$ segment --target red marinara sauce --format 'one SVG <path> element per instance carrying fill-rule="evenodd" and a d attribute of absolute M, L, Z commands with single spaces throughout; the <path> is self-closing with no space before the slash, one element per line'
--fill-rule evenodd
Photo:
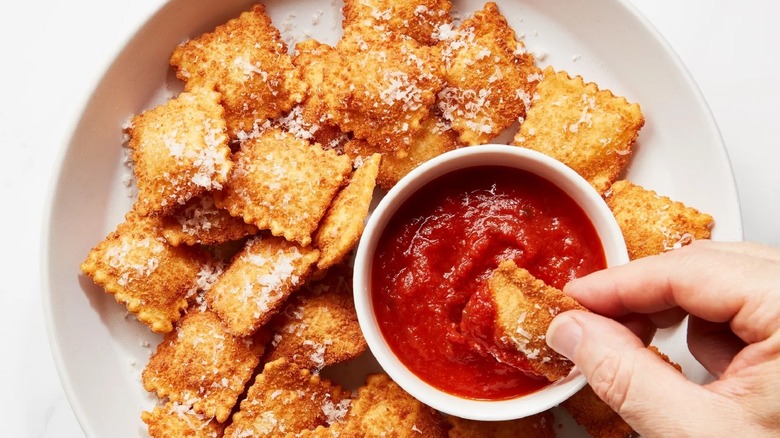
<path fill-rule="evenodd" d="M 529 172 L 502 166 L 481 166 L 451 172 L 429 183 L 402 204 L 383 232 L 374 255 L 371 276 L 372 301 L 381 332 L 398 358 L 421 379 L 448 393 L 468 398 L 500 400 L 527 394 L 546 386 L 548 382 L 498 361 L 471 339 L 461 326 L 464 310 L 472 295 L 486 285 L 486 281 L 501 261 L 510 259 L 550 285 L 561 288 L 570 280 L 607 267 L 604 252 L 593 225 L 575 201 L 550 182 Z M 492 305 L 481 306 L 484 312 L 492 311 Z"/>

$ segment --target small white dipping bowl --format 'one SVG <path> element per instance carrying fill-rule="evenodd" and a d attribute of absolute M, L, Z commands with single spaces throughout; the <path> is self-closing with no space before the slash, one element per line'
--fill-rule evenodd
<path fill-rule="evenodd" d="M 414 193 L 431 181 L 456 170 L 482 166 L 501 166 L 515 168 L 535 174 L 551 182 L 561 189 L 579 205 L 591 221 L 601 241 L 608 267 L 628 263 L 628 257 L 623 236 L 608 206 L 591 185 L 570 168 L 558 161 L 538 152 L 519 147 L 503 145 L 483 145 L 463 148 L 443 154 L 425 163 L 412 171 L 388 192 L 375 209 L 369 219 L 357 250 L 354 272 L 354 296 L 358 319 L 369 348 L 388 375 L 405 390 L 420 401 L 444 413 L 472 420 L 493 421 L 516 419 L 542 412 L 561 403 L 582 388 L 587 382 L 576 368 L 565 378 L 530 394 L 503 400 L 478 400 L 460 397 L 443 391 L 421 380 L 399 360 L 388 345 L 380 330 L 374 311 L 371 294 L 371 273 L 375 250 L 388 222 L 402 204 Z"/>

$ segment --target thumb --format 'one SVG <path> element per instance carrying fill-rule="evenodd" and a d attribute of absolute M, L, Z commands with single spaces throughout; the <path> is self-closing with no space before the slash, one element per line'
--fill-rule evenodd
<path fill-rule="evenodd" d="M 729 415 L 718 415 L 728 404 L 725 400 L 689 380 L 651 351 L 627 328 L 615 321 L 592 313 L 580 311 L 568 311 L 557 316 L 550 325 L 547 334 L 547 341 L 551 348 L 573 361 L 586 378 L 596 394 L 640 434 L 645 436 L 719 436 L 732 425 L 719 425 L 715 424 L 727 419 Z"/>

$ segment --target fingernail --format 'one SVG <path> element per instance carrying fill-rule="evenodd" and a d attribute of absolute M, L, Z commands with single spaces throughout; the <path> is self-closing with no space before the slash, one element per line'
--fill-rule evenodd
<path fill-rule="evenodd" d="M 567 316 L 559 316 L 553 320 L 548 330 L 546 338 L 548 345 L 554 350 L 570 359 L 573 358 L 576 348 L 580 341 L 582 336 L 582 330 L 579 324 L 574 320 Z"/>

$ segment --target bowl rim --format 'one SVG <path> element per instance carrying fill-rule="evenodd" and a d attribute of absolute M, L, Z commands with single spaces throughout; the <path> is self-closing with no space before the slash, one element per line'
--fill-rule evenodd
<path fill-rule="evenodd" d="M 445 413 L 472 420 L 489 421 L 512 420 L 536 414 L 556 406 L 584 387 L 587 383 L 585 378 L 575 367 L 567 377 L 529 394 L 505 400 L 483 400 L 464 398 L 442 391 L 419 378 L 398 359 L 384 340 L 374 314 L 370 291 L 372 257 L 380 237 L 390 219 L 401 205 L 415 192 L 437 178 L 457 170 L 475 167 L 495 165 L 529 171 L 551 182 L 561 189 L 583 209 L 597 230 L 609 267 L 627 263 L 628 257 L 623 236 L 613 214 L 602 197 L 585 179 L 560 161 L 534 150 L 511 145 L 489 144 L 457 149 L 435 157 L 414 169 L 397 183 L 378 204 L 369 218 L 356 252 L 353 276 L 353 291 L 358 320 L 369 348 L 386 373 L 407 392 L 425 404 Z"/>

